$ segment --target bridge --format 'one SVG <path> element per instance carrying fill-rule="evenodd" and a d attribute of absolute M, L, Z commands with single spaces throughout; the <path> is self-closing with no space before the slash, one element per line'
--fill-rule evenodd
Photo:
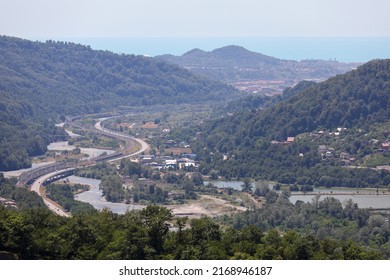
<path fill-rule="evenodd" d="M 95 129 L 86 129 L 73 123 L 73 121 L 82 118 L 82 116 L 77 116 L 73 117 L 67 117 L 66 122 L 75 127 L 86 130 L 90 132 L 119 140 L 126 141 L 126 146 L 123 150 L 107 155 L 101 155 L 87 160 L 73 161 L 62 161 L 39 167 L 23 173 L 19 176 L 17 186 L 21 186 L 29 184 L 41 176 L 61 170 L 72 168 L 79 168 L 94 165 L 100 162 L 110 161 L 109 162 L 136 155 L 143 152 L 148 149 L 148 144 L 141 140 L 115 131 L 108 130 L 101 125 L 102 120 L 95 124 Z M 135 147 L 139 147 L 135 153 L 126 154 Z"/>
<path fill-rule="evenodd" d="M 57 214 L 64 216 L 69 216 L 69 214 L 63 211 L 58 204 L 45 197 L 44 193 L 41 189 L 42 184 L 44 186 L 52 182 L 71 175 L 78 168 L 95 165 L 100 162 L 111 162 L 119 160 L 123 158 L 131 157 L 146 151 L 150 146 L 142 140 L 104 128 L 99 121 L 93 130 L 87 129 L 94 133 L 121 140 L 126 142 L 125 148 L 112 154 L 98 156 L 90 159 L 66 161 L 58 162 L 32 169 L 21 174 L 18 179 L 17 186 L 32 184 L 31 190 L 36 192 L 43 198 L 45 203 L 49 208 L 51 210 Z M 76 118 L 77 119 L 82 117 L 78 116 L 73 118 L 66 118 L 73 126 L 77 126 L 72 123 Z M 135 146 L 137 151 L 133 151 Z M 78 125 L 77 127 L 84 129 Z"/>

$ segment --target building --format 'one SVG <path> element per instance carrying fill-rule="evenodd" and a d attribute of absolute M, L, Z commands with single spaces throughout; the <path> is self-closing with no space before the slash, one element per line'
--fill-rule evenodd
<path fill-rule="evenodd" d="M 197 166 L 194 160 L 193 160 L 186 158 L 182 158 L 177 161 L 179 169 L 183 169 L 187 168 L 192 167 L 196 168 Z"/>
<path fill-rule="evenodd" d="M 0 205 L 4 205 L 2 206 L 13 208 L 17 208 L 17 206 L 16 201 L 12 200 L 13 199 L 8 199 L 0 197 Z"/>
<path fill-rule="evenodd" d="M 293 143 L 295 141 L 295 137 L 287 137 L 287 141 L 285 142 L 289 143 Z"/>
<path fill-rule="evenodd" d="M 165 163 L 165 168 L 168 169 L 176 169 L 178 167 L 177 162 L 177 160 L 176 159 L 172 159 L 170 160 L 166 160 Z"/>

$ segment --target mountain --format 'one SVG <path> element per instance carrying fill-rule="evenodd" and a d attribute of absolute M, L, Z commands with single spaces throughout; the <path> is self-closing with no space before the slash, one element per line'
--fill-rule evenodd
<path fill-rule="evenodd" d="M 184 54 L 180 57 L 170 56 L 172 60 L 176 59 L 177 63 L 176 64 L 182 63 L 191 64 L 199 66 L 214 67 L 216 66 L 221 67 L 237 67 L 238 64 L 241 67 L 259 67 L 263 65 L 275 65 L 280 64 L 281 60 L 258 53 L 252 52 L 242 47 L 238 46 L 227 46 L 222 48 L 216 49 L 210 52 L 206 52 L 199 49 L 194 49 Z M 164 56 L 159 57 L 164 59 Z"/>
<path fill-rule="evenodd" d="M 41 43 L 3 36 L 0 39 L 0 72 L 3 91 L 12 91 L 13 97 L 24 98 L 28 93 L 28 98 L 32 98 L 46 105 L 55 99 L 54 107 L 49 110 L 62 111 L 67 114 L 82 111 L 94 112 L 117 105 L 144 105 L 166 103 L 198 102 L 212 100 L 217 100 L 235 93 L 231 88 L 220 83 L 200 78 L 178 67 L 147 57 L 130 55 L 120 55 L 105 51 L 95 51 L 88 47 L 76 44 L 49 41 Z M 74 98 L 76 102 L 73 104 L 69 104 Z M 60 110 L 58 106 L 63 106 Z"/>
<path fill-rule="evenodd" d="M 321 81 L 335 75 L 344 73 L 358 66 L 358 63 L 342 63 L 335 61 L 313 60 L 305 60 L 300 62 L 289 60 L 282 60 L 259 53 L 253 52 L 239 46 L 228 46 L 208 52 L 197 49 L 192 50 L 180 56 L 166 55 L 156 57 L 173 64 L 179 65 L 194 72 L 214 79 L 223 81 L 234 85 L 241 90 L 253 91 L 281 93 L 284 88 L 292 86 L 302 80 L 317 80 Z"/>
<path fill-rule="evenodd" d="M 77 44 L 49 41 L 43 43 L 4 36 L 0 36 L 0 170 L 7 170 L 29 166 L 27 156 L 38 155 L 46 151 L 46 144 L 54 139 L 56 135 L 61 137 L 61 131 L 54 128 L 54 123 L 66 115 L 73 114 L 94 113 L 121 107 L 136 105 L 169 104 L 220 101 L 239 94 L 236 90 L 224 84 L 199 77 L 181 68 L 152 58 L 130 55 L 120 55 L 105 51 L 96 51 L 88 47 Z"/>
<path fill-rule="evenodd" d="M 390 183 L 390 176 L 367 169 L 361 170 L 341 169 L 340 165 L 344 163 L 339 156 L 344 153 L 357 160 L 362 160 L 368 155 L 376 155 L 383 160 L 387 159 L 386 154 L 382 155 L 378 143 L 379 139 L 384 142 L 390 140 L 387 128 L 390 118 L 390 60 L 375 60 L 361 66 L 356 70 L 337 76 L 319 84 L 299 84 L 296 89 L 286 91 L 287 97 L 278 103 L 262 109 L 250 107 L 246 110 L 239 110 L 207 123 L 201 130 L 194 149 L 205 163 L 205 170 L 219 170 L 221 176 L 236 177 L 262 177 L 287 183 L 302 182 L 316 182 L 321 185 L 338 186 L 361 186 L 365 184 L 382 186 Z M 320 144 L 335 148 L 329 152 L 338 155 L 324 161 L 318 150 Z M 287 137 L 296 137 L 296 142 L 286 143 Z M 341 127 L 343 132 L 335 134 Z M 323 135 L 317 131 L 326 131 Z M 376 178 L 368 182 L 368 178 Z M 221 160 L 227 156 L 228 160 Z"/>

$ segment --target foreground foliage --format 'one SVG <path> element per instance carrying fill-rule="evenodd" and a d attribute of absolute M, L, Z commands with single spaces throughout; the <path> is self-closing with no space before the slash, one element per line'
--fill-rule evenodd
<path fill-rule="evenodd" d="M 383 259 L 384 255 L 380 251 L 367 248 L 352 240 L 344 241 L 339 241 L 329 237 L 319 238 L 312 234 L 302 234 L 295 231 L 287 231 L 282 234 L 274 229 L 264 232 L 255 225 L 250 225 L 237 229 L 230 227 L 223 228 L 211 219 L 206 217 L 189 220 L 185 218 L 173 218 L 170 210 L 159 206 L 149 206 L 140 211 L 131 211 L 123 215 L 114 214 L 106 209 L 98 213 L 77 215 L 71 218 L 64 218 L 55 215 L 46 209 L 36 209 L 21 211 L 13 211 L 0 207 L 0 251 L 9 255 L 22 259 L 204 259 Z M 171 225 L 175 225 L 175 231 L 170 231 Z"/>

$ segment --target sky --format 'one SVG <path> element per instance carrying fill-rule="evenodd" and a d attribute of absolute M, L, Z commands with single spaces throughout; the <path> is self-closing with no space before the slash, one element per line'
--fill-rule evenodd
<path fill-rule="evenodd" d="M 144 37 L 281 37 L 287 36 L 314 37 L 357 37 L 378 36 L 390 37 L 390 0 L 237 0 L 97 0 L 0 0 L 0 35 L 6 35 L 30 39 L 39 38 L 121 38 Z"/>

